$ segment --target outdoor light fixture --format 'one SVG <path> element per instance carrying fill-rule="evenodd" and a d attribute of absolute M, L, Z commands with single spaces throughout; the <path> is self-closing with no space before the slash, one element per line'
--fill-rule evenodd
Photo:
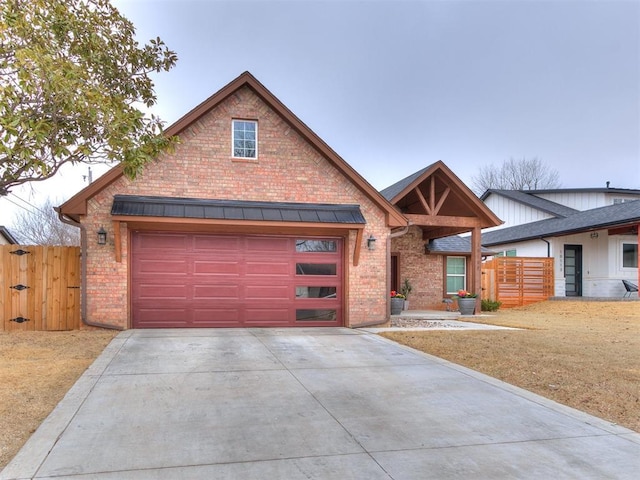
<path fill-rule="evenodd" d="M 377 239 L 371 234 L 369 238 L 367 240 L 367 248 L 372 251 L 375 250 L 375 243 Z"/>
<path fill-rule="evenodd" d="M 97 233 L 97 241 L 98 245 L 105 245 L 107 241 L 107 233 L 105 229 L 101 226 Z"/>
<path fill-rule="evenodd" d="M 594 239 L 598 238 L 599 237 L 599 233 L 597 232 L 592 232 L 590 235 L 591 238 Z"/>

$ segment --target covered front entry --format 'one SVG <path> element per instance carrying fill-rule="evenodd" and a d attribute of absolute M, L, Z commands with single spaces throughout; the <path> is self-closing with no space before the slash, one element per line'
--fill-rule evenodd
<path fill-rule="evenodd" d="M 132 232 L 131 286 L 132 300 L 132 324 L 134 328 L 241 327 L 343 326 L 343 239 L 338 237 L 320 238 L 300 236 L 233 235 L 180 232 L 155 232 L 142 230 Z"/>

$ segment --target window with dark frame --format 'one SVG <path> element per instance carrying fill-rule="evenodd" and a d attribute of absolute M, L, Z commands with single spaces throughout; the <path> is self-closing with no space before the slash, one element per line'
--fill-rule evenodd
<path fill-rule="evenodd" d="M 232 124 L 233 134 L 233 158 L 240 158 L 257 159 L 257 121 L 239 120 L 233 120 Z"/>
<path fill-rule="evenodd" d="M 622 268 L 638 268 L 638 245 L 634 244 L 622 243 Z"/>

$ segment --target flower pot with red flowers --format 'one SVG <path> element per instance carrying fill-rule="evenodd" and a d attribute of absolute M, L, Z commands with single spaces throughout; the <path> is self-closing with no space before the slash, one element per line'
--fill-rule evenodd
<path fill-rule="evenodd" d="M 477 294 L 469 292 L 465 290 L 459 290 L 456 296 L 459 309 L 461 315 L 475 315 L 476 302 Z"/>
<path fill-rule="evenodd" d="M 403 307 L 406 296 L 402 294 L 395 291 L 391 291 L 391 315 L 397 315 L 401 314 Z"/>

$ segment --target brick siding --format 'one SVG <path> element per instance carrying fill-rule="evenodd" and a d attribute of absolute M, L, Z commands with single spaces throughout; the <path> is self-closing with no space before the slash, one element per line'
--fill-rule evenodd
<path fill-rule="evenodd" d="M 356 234 L 351 231 L 345 244 L 348 248 L 347 318 L 350 325 L 387 319 L 387 263 L 389 230 L 386 226 L 384 213 L 274 111 L 248 88 L 244 86 L 184 131 L 174 153 L 162 155 L 133 182 L 122 176 L 88 201 L 88 214 L 81 221 L 87 232 L 87 318 L 93 321 L 118 324 L 126 328 L 130 326 L 128 276 L 129 254 L 129 233 L 125 223 L 121 224 L 122 262 L 116 264 L 114 254 L 114 235 L 110 211 L 114 194 L 266 201 L 358 204 L 367 221 L 359 265 L 354 267 L 352 261 Z M 231 157 L 231 139 L 232 119 L 258 120 L 258 160 L 238 160 Z M 101 226 L 108 231 L 109 245 L 96 246 L 95 233 Z M 378 239 L 376 251 L 366 250 L 366 238 L 372 234 Z"/>
<path fill-rule="evenodd" d="M 442 303 L 444 286 L 444 256 L 432 254 L 426 255 L 424 247 L 426 241 L 422 239 L 422 229 L 413 225 L 405 235 L 393 238 L 391 242 L 391 252 L 398 254 L 398 282 L 400 287 L 407 278 L 412 285 L 412 292 L 409 297 L 409 310 L 441 310 L 445 308 Z"/>

